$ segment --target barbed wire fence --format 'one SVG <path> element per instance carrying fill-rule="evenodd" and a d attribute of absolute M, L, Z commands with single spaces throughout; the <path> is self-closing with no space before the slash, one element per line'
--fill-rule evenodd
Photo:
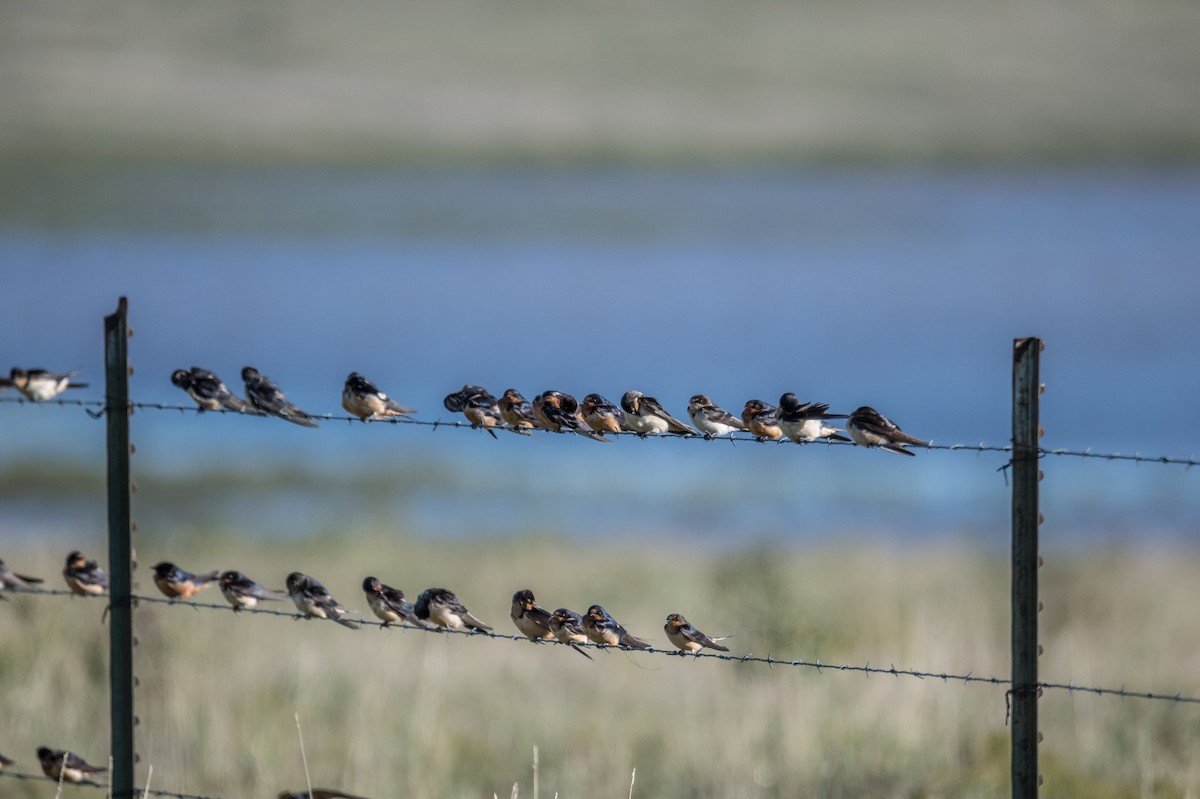
<path fill-rule="evenodd" d="M 1196 456 L 1152 456 L 1095 450 L 1048 449 L 1040 446 L 1038 354 L 1044 346 L 1037 338 L 1014 341 L 1014 436 L 1008 445 L 930 443 L 927 449 L 937 452 L 996 453 L 1009 456 L 997 471 L 1013 475 L 1013 586 L 1012 675 L 1008 678 L 941 672 L 870 664 L 834 664 L 808 660 L 702 651 L 691 653 L 653 648 L 641 649 L 581 644 L 600 649 L 613 648 L 655 656 L 830 672 L 899 677 L 1005 688 L 1006 722 L 1012 721 L 1012 781 L 1014 797 L 1035 797 L 1042 779 L 1037 771 L 1037 701 L 1044 690 L 1195 705 L 1200 703 L 1197 696 L 1107 687 L 1039 680 L 1037 673 L 1037 615 L 1040 611 L 1037 595 L 1037 529 L 1043 520 L 1038 509 L 1039 460 L 1060 457 L 1191 467 L 1200 465 Z M 23 397 L 0 396 L 0 405 L 78 407 L 95 419 L 106 419 L 108 434 L 109 553 L 112 589 L 105 612 L 110 624 L 111 692 L 113 764 L 111 785 L 83 784 L 106 789 L 115 799 L 131 799 L 140 794 L 185 799 L 220 799 L 213 797 L 142 788 L 134 784 L 133 646 L 132 611 L 139 603 L 160 604 L 209 611 L 226 611 L 292 619 L 322 620 L 279 609 L 247 608 L 136 594 L 132 581 L 132 524 L 129 513 L 129 418 L 139 411 L 191 414 L 268 416 L 257 411 L 210 410 L 181 404 L 131 401 L 128 395 L 127 303 L 122 297 L 116 313 L 106 319 L 106 388 L 104 400 L 54 399 L 35 403 Z M 739 434 L 723 436 L 650 436 L 624 431 L 604 436 L 660 440 L 792 446 L 798 442 Z M 485 640 L 530 641 L 521 635 L 396 625 L 360 618 L 355 623 L 423 634 L 462 635 Z M 368 424 L 463 430 L 476 429 L 470 422 L 389 417 L 365 420 Z M 9 588 L 9 592 L 45 597 L 73 595 L 69 590 Z M 310 414 L 314 421 L 364 423 L 358 417 L 335 414 Z M 57 780 L 0 769 L 0 778 L 27 780 Z M 537 428 L 521 431 L 499 426 L 493 430 L 533 434 L 570 435 Z M 803 443 L 807 446 L 859 446 L 851 442 L 825 440 Z"/>

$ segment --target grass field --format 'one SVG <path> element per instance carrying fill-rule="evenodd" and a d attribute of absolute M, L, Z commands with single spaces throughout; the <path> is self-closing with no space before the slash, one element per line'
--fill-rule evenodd
<path fill-rule="evenodd" d="M 990 4 L 930 0 L 791 3 L 771 0 L 732 4 L 706 0 L 561 6 L 509 1 L 462 4 L 370 1 L 340 8 L 311 0 L 253 7 L 231 0 L 181 7 L 142 0 L 50 0 L 0 7 L 0 105 L 0 160 L 76 161 L 86 159 L 276 162 L 536 162 L 907 161 L 1194 162 L 1200 150 L 1200 47 L 1200 6 L 1186 0 L 1116 0 L 1082 10 L 1029 2 Z"/>
<path fill-rule="evenodd" d="M 1002 687 L 610 652 L 588 661 L 563 647 L 369 628 L 356 633 L 335 625 L 155 605 L 141 606 L 136 615 L 140 769 L 153 764 L 155 788 L 229 797 L 264 797 L 305 784 L 293 715 L 300 713 L 314 783 L 372 797 L 490 797 L 532 793 L 532 748 L 540 749 L 540 796 L 627 796 L 632 769 L 638 769 L 634 796 L 1007 797 L 1009 729 Z M 830 546 L 798 552 L 751 549 L 699 554 L 679 540 L 648 540 L 634 547 L 542 537 L 509 540 L 434 542 L 381 530 L 340 530 L 311 540 L 279 541 L 218 532 L 186 540 L 141 531 L 141 591 L 154 593 L 147 566 L 165 557 L 191 569 L 238 568 L 272 585 L 294 568 L 315 574 L 347 605 L 365 610 L 358 584 L 369 572 L 414 594 L 428 585 L 448 585 L 480 617 L 509 633 L 508 598 L 517 588 L 532 587 L 547 607 L 603 604 L 633 632 L 667 647 L 661 626 L 667 612 L 679 611 L 710 634 L 732 634 L 732 652 L 998 677 L 1008 675 L 1007 564 L 1003 557 L 943 546 Z M 1168 551 L 1113 551 L 1051 557 L 1043 572 L 1043 679 L 1195 695 L 1200 653 L 1198 555 Z M 0 751 L 36 772 L 35 746 L 70 747 L 95 763 L 107 756 L 106 631 L 97 600 L 11 596 L 0 608 L 6 643 L 0 650 Z M 1042 759 L 1046 796 L 1181 797 L 1200 795 L 1196 755 L 1200 716 L 1194 706 L 1048 692 L 1041 703 Z M 58 582 L 61 554 L 29 541 L 3 554 L 10 564 Z M 2 780 L 0 796 L 51 797 L 52 785 Z M 102 537 L 79 545 L 101 555 Z M 222 602 L 214 588 L 200 597 Z"/>

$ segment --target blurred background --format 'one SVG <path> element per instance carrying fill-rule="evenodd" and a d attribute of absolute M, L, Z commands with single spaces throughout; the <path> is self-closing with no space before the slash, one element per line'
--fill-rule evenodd
<path fill-rule="evenodd" d="M 1200 6 L 1179 0 L 1070 6 L 1040 4 L 696 2 L 555 7 L 536 3 L 172 4 L 58 1 L 0 6 L 0 365 L 81 371 L 80 400 L 102 397 L 102 318 L 129 296 L 134 400 L 188 403 L 167 378 L 175 367 L 212 368 L 239 392 L 241 366 L 253 364 L 307 411 L 338 414 L 342 380 L 355 369 L 426 419 L 452 419 L 440 399 L 465 383 L 608 396 L 638 388 L 684 418 L 688 396 L 701 391 L 737 414 L 746 400 L 793 392 L 844 413 L 868 404 L 935 444 L 1009 442 L 1012 339 L 1041 336 L 1045 447 L 1186 458 L 1197 453 L 1200 321 Z M 132 420 L 142 565 L 169 558 L 200 569 L 293 558 L 346 577 L 333 593 L 346 600 L 370 563 L 393 563 L 410 595 L 437 580 L 496 587 L 469 606 L 499 622 L 516 588 L 560 585 L 573 606 L 620 594 L 645 634 L 670 610 L 726 623 L 741 651 L 881 661 L 909 651 L 916 667 L 947 669 L 922 635 L 989 624 L 987 645 L 947 655 L 962 668 L 1006 675 L 1008 505 L 1003 455 L 935 451 L 908 458 L 857 449 L 622 439 L 613 443 L 330 422 L 316 432 L 268 419 L 144 411 Z M 1167 692 L 1200 690 L 1170 678 L 1197 672 L 1200 644 L 1160 611 L 1180 607 L 1173 575 L 1196 562 L 1200 511 L 1195 469 L 1057 458 L 1045 460 L 1043 547 L 1081 587 L 1047 610 L 1047 625 L 1075 644 L 1052 679 L 1073 680 L 1145 624 L 1177 650 L 1176 672 L 1092 674 Z M 693 795 L 1004 795 L 1003 701 L 950 695 L 937 730 L 869 729 L 897 698 L 887 693 L 823 742 L 795 741 L 761 763 L 696 775 L 710 753 L 700 742 L 652 762 L 582 748 L 559 777 L 565 793 L 589 794 L 602 773 L 617 791 L 634 765 L 648 795 L 669 795 L 685 773 Z M 0 405 L 0 551 L 55 574 L 69 548 L 104 555 L 104 426 L 76 408 Z M 1069 700 L 1071 739 L 1048 767 L 1089 795 L 1111 781 L 1117 794 L 1197 795 L 1200 777 L 1177 763 L 1200 737 L 1191 715 L 1162 726 L 1097 709 L 1081 720 Z M 198 771 L 182 699 L 157 757 L 179 790 L 268 796 L 296 777 L 295 763 L 235 768 L 224 750 Z M 488 738 L 396 784 L 417 795 L 503 795 L 528 759 Z M 786 681 L 804 702 L 833 707 L 858 695 L 772 673 L 750 687 L 709 674 L 733 716 Z M 651 575 L 615 569 L 608 582 L 565 578 L 598 547 L 617 560 L 686 551 L 700 566 L 663 555 Z M 103 715 L 46 725 L 44 743 L 103 753 L 108 730 Z M 1066 608 L 1096 608 L 1093 585 L 1121 583 L 1130 558 L 1143 576 L 1112 607 L 1148 609 L 1121 628 L 1112 613 L 1065 617 Z M 905 597 L 886 638 L 854 637 L 879 605 L 850 600 L 881 580 Z M 465 643 L 405 639 L 402 657 L 437 674 Z M 535 742 L 573 738 L 521 706 L 495 711 Z M 31 632 L 80 604 L 14 597 Z M 731 589 L 786 612 L 786 624 L 741 618 L 729 606 Z M 9 703 L 37 670 L 14 653 L 0 657 Z M 325 743 L 348 788 L 388 796 L 375 775 L 345 765 Z M 838 623 L 816 620 L 804 586 L 820 575 Z M 658 693 L 640 684 L 637 721 L 655 739 Z M 1128 773 L 1113 774 L 1110 754 L 1134 737 L 1144 749 Z M 920 739 L 967 741 L 943 762 L 922 761 Z M 592 669 L 626 685 L 644 675 L 615 656 Z M 981 573 L 1000 576 L 975 615 L 960 595 L 979 590 Z M 548 546 L 568 559 L 532 570 L 520 553 Z M 274 733 L 291 758 L 292 705 L 283 702 Z M 191 651 L 164 626 L 159 646 L 166 663 Z M 521 675 L 546 661 L 522 650 L 502 656 Z M 0 734 L 0 753 L 34 748 L 11 728 Z M 311 673 L 284 672 L 299 694 L 314 690 Z M 718 582 L 677 591 L 695 567 Z M 412 547 L 444 566 L 439 572 L 403 557 Z M 347 736 L 335 701 L 327 733 Z M 497 690 L 493 674 L 475 675 L 480 693 Z M 1129 648 L 1130 669 L 1144 666 L 1145 649 Z"/>

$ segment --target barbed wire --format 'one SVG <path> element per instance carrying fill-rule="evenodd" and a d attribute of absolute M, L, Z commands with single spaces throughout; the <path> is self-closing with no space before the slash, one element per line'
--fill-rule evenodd
<path fill-rule="evenodd" d="M 812 669 L 822 674 L 827 671 L 924 679 L 1003 686 L 1011 686 L 1011 680 L 992 676 L 980 676 L 972 672 L 957 674 L 896 667 L 892 662 L 886 667 L 872 665 L 870 661 L 862 665 L 826 663 L 817 660 L 780 658 L 770 654 L 764 656 L 748 653 L 741 655 L 702 650 L 692 653 L 653 647 L 646 649 L 622 646 L 604 646 L 588 642 L 577 646 L 600 650 L 613 649 L 637 653 L 698 660 L 707 659 L 735 663 Z M 1146 691 L 1079 685 L 1073 682 L 1040 682 L 1019 690 L 1047 689 L 1104 696 L 1165 701 L 1181 704 L 1200 704 L 1200 697 L 1180 693 L 1170 694 Z M 295 620 L 336 622 L 278 608 L 234 608 L 229 605 L 133 594 L 132 601 L 192 608 L 198 610 L 218 610 L 241 614 L 256 614 Z M 530 642 L 525 635 L 476 630 L 460 630 L 383 622 L 365 618 L 360 612 L 359 618 L 346 618 L 360 625 L 440 635 L 459 635 L 473 638 Z M 11 593 L 57 596 L 63 595 L 78 596 L 65 589 L 10 589 Z M 556 641 L 531 641 L 538 645 L 562 645 Z M 105 595 L 85 595 L 89 599 L 106 599 Z"/>
<path fill-rule="evenodd" d="M 221 797 L 177 792 L 135 786 L 133 790 L 137 797 L 147 795 L 165 797 L 169 799 L 222 799 Z M 15 779 L 19 781 L 39 781 L 57 784 L 58 779 L 40 775 L 14 771 L 7 769 L 0 769 L 0 777 Z M 84 780 L 79 782 L 73 782 L 68 784 L 108 791 L 109 785 L 89 780 Z"/>
<path fill-rule="evenodd" d="M 786 438 L 772 439 L 759 438 L 749 434 L 716 436 L 698 435 L 647 435 L 631 431 L 605 432 L 604 437 L 631 437 L 645 439 L 671 440 L 686 439 L 700 441 L 792 446 L 856 447 L 855 443 L 825 439 L 816 441 L 796 442 Z M 1097 452 L 1092 446 L 1082 450 L 1061 448 L 1049 449 L 1040 447 L 1035 451 L 1039 458 L 1051 456 L 1185 466 L 1185 470 L 1200 465 L 1200 458 L 1193 454 L 1187 457 L 1142 455 L 1138 452 L 1127 454 L 1116 452 Z M 310 418 L 319 421 L 428 427 L 432 430 L 444 428 L 482 431 L 467 421 L 447 421 L 391 417 L 363 420 L 355 416 L 328 414 L 309 414 Z M 204 409 L 197 406 L 151 402 L 129 402 L 130 411 L 169 411 L 197 415 L 222 414 L 268 418 L 272 415 L 253 410 Z M 61 406 L 82 407 L 91 417 L 99 419 L 108 409 L 108 405 L 100 400 L 55 399 L 35 402 L 23 397 L 0 397 L 0 402 L 22 406 Z M 1012 444 L 998 445 L 957 443 L 953 444 L 939 444 L 931 440 L 928 446 L 912 448 L 939 451 L 1012 454 Z M 557 435 L 573 435 L 540 428 L 527 428 L 520 430 L 502 425 L 487 429 L 526 436 L 530 433 Z M 93 413 L 90 408 L 100 409 Z"/>

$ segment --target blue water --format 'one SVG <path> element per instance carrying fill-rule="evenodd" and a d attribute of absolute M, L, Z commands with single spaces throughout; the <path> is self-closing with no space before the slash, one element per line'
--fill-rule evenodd
<path fill-rule="evenodd" d="M 712 170 L 703 172 L 240 170 L 149 168 L 86 174 L 29 192 L 29 200 L 0 217 L 0 363 L 81 370 L 94 387 L 69 395 L 96 399 L 102 377 L 101 320 L 124 294 L 130 299 L 135 400 L 187 401 L 166 379 L 173 368 L 197 364 L 216 370 L 235 388 L 241 366 L 253 363 L 310 412 L 336 412 L 345 373 L 357 369 L 427 418 L 449 419 L 439 400 L 465 382 L 534 394 L 549 387 L 616 398 L 632 387 L 656 396 L 683 417 L 689 395 L 702 391 L 736 413 L 750 396 L 773 401 L 787 390 L 845 411 L 871 404 L 914 434 L 942 443 L 1008 443 L 1012 339 L 1035 334 L 1043 339 L 1045 446 L 1187 457 L 1200 452 L 1200 172 L 989 172 Z M 265 470 L 281 464 L 336 475 L 425 464 L 454 476 L 456 488 L 408 497 L 395 514 L 409 524 L 452 532 L 527 527 L 634 534 L 664 527 L 711 537 L 961 533 L 1002 541 L 1008 528 L 1002 457 L 933 452 L 909 458 L 859 450 L 623 440 L 606 446 L 585 441 L 329 424 L 318 433 L 271 420 L 144 412 L 135 417 L 136 468 L 169 475 L 214 469 Z M 1046 462 L 1045 507 L 1065 536 L 1196 536 L 1200 521 L 1200 469 L 1057 459 Z M 35 462 L 101 462 L 104 426 L 75 409 L 0 407 L 0 467 Z M 284 525 L 323 519 L 320 500 L 311 498 Z"/>

